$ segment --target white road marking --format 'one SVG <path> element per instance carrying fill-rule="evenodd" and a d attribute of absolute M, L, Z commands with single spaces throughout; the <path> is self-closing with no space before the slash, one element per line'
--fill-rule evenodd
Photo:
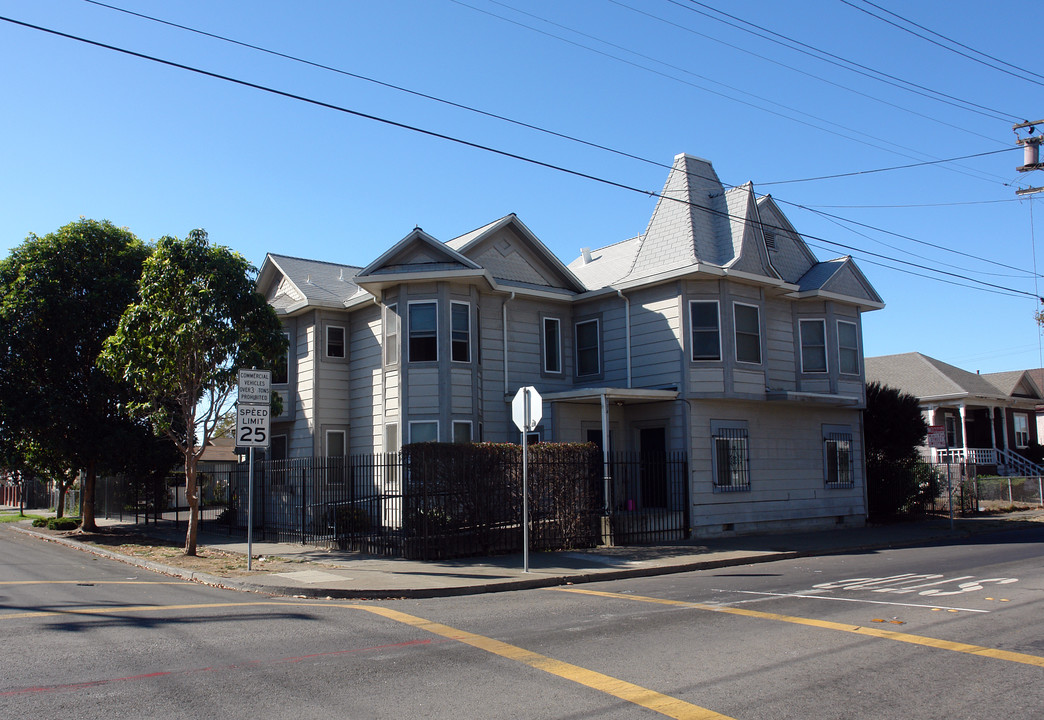
<path fill-rule="evenodd" d="M 989 610 L 965 608 L 920 604 L 891 602 L 818 595 L 787 593 L 779 593 L 733 590 L 724 590 L 718 589 L 717 592 L 722 592 L 773 597 L 828 600 L 905 607 L 950 610 L 955 610 L 963 612 L 984 613 L 989 613 Z"/>

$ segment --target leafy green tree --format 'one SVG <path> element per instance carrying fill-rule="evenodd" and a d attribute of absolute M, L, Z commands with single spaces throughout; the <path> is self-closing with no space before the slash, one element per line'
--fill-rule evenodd
<path fill-rule="evenodd" d="M 910 394 L 875 381 L 866 385 L 866 408 L 864 412 L 864 430 L 869 511 L 871 516 L 891 516 L 903 511 L 919 493 L 920 489 L 915 469 L 920 459 L 918 448 L 926 439 L 927 425 L 921 412 L 918 399 Z"/>
<path fill-rule="evenodd" d="M 80 471 L 84 471 L 83 528 L 94 530 L 94 487 L 97 474 L 124 464 L 127 438 L 148 435 L 152 430 L 127 415 L 128 389 L 101 371 L 95 364 L 103 342 L 116 328 L 125 309 L 137 296 L 137 283 L 149 248 L 125 228 L 115 227 L 111 222 L 81 219 L 42 237 L 31 235 L 0 264 L 0 457 L 51 479 L 64 491 Z"/>
<path fill-rule="evenodd" d="M 129 383 L 144 398 L 130 407 L 173 440 L 184 459 L 186 496 L 191 508 L 185 546 L 186 555 L 196 555 L 199 514 L 197 463 L 222 416 L 229 410 L 239 368 L 271 367 L 286 350 L 286 341 L 274 310 L 253 287 L 256 269 L 237 253 L 225 247 L 210 244 L 205 230 L 193 230 L 185 240 L 167 236 L 159 240 L 145 265 L 140 284 L 140 300 L 127 308 L 115 333 L 107 340 L 99 364 L 114 377 Z"/>

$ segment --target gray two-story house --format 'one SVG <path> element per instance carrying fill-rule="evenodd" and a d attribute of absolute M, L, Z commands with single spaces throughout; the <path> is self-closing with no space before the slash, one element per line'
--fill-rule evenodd
<path fill-rule="evenodd" d="M 669 503 L 691 530 L 704 535 L 812 525 L 863 523 L 866 508 L 861 434 L 864 382 L 860 313 L 884 307 L 882 301 L 849 257 L 819 263 L 771 197 L 756 197 L 750 184 L 726 190 L 708 161 L 679 154 L 644 234 L 582 254 L 567 267 L 513 214 L 443 243 L 417 228 L 363 268 L 269 254 L 257 284 L 280 315 L 291 343 L 287 363 L 276 371 L 273 388 L 284 396 L 284 412 L 272 425 L 275 457 L 385 453 L 415 441 L 520 441 L 509 405 L 519 386 L 535 386 L 544 400 L 542 421 L 530 440 L 596 442 L 605 452 L 634 451 L 645 457 L 676 451 L 687 459 L 684 494 L 665 493 L 658 473 L 612 493 L 614 507 L 622 512 Z M 614 469 L 606 462 L 607 488 Z"/>

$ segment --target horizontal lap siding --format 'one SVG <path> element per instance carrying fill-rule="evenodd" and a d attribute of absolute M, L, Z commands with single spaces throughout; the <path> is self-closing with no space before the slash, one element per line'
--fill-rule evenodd
<path fill-rule="evenodd" d="M 315 360 L 314 356 L 315 340 L 314 315 L 307 321 L 300 319 L 295 336 L 297 341 L 296 347 L 291 353 L 291 363 L 296 363 L 296 387 L 297 391 L 295 416 L 288 442 L 288 455 L 292 457 L 308 457 L 318 452 L 313 435 L 315 424 L 314 388 L 315 374 Z"/>
<path fill-rule="evenodd" d="M 787 390 L 791 391 L 796 389 L 796 350 L 793 320 L 789 302 L 769 301 L 766 305 L 766 336 L 765 347 L 767 376 L 766 383 L 769 388 L 777 390 Z"/>
<path fill-rule="evenodd" d="M 350 453 L 371 453 L 381 447 L 383 429 L 380 420 L 383 413 L 383 394 L 382 349 L 380 341 L 382 330 L 380 308 L 374 307 L 356 313 L 352 319 L 352 330 L 350 340 L 350 354 L 351 370 L 349 399 L 350 423 Z"/>
<path fill-rule="evenodd" d="M 714 526 L 729 523 L 769 523 L 841 516 L 863 516 L 865 512 L 863 497 L 862 452 L 858 411 L 832 408 L 809 409 L 794 405 L 773 405 L 771 414 L 759 403 L 716 403 L 712 401 L 694 401 L 692 413 L 690 465 L 694 526 Z M 746 420 L 748 426 L 751 490 L 742 492 L 715 492 L 713 488 L 711 420 Z M 852 431 L 855 483 L 853 488 L 825 488 L 823 424 L 850 426 Z"/>
<path fill-rule="evenodd" d="M 437 368 L 410 368 L 407 373 L 408 413 L 411 419 L 416 419 L 418 414 L 426 415 L 438 413 L 439 407 L 439 373 Z"/>
<path fill-rule="evenodd" d="M 672 293 L 669 297 L 649 297 L 651 293 L 636 293 L 632 299 L 631 312 L 632 382 L 634 387 L 660 387 L 681 384 L 682 355 L 681 328 L 678 299 L 673 293 L 673 288 L 664 288 Z"/>

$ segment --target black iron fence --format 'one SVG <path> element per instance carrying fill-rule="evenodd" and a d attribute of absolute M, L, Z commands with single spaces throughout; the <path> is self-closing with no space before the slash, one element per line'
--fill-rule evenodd
<path fill-rule="evenodd" d="M 522 551 L 522 470 L 515 454 L 464 454 L 422 463 L 415 452 L 341 457 L 316 457 L 257 462 L 254 471 L 253 538 L 262 541 L 296 542 L 373 554 L 428 559 Z M 632 544 L 668 541 L 688 537 L 688 474 L 685 454 L 611 454 L 607 481 L 600 454 L 579 459 L 545 446 L 544 451 L 531 453 L 527 476 L 531 551 L 589 547 L 605 543 Z M 137 522 L 186 522 L 189 514 L 182 473 L 149 484 L 121 478 L 99 480 L 96 515 L 134 517 Z M 205 530 L 244 535 L 248 524 L 248 466 L 231 464 L 201 468 L 199 473 L 201 525 Z"/>

